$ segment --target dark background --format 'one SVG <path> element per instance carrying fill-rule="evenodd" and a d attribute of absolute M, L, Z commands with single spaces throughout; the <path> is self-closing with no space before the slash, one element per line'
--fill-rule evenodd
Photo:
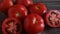
<path fill-rule="evenodd" d="M 60 0 L 33 0 L 35 4 L 36 3 L 39 2 L 40 4 L 40 2 L 45 4 L 46 5 L 48 9 L 60 9 Z"/>
<path fill-rule="evenodd" d="M 59 10 L 60 8 L 60 0 L 33 0 L 34 3 L 39 3 L 37 2 L 41 3 L 40 2 L 46 5 L 46 6 L 49 10 L 54 9 L 55 9 Z M 47 26 L 43 32 L 40 32 L 40 34 L 60 34 L 60 28 L 51 28 Z M 0 12 L 0 26 L 2 21 L 5 17 L 7 16 L 5 14 L 1 14 Z M 2 34 L 1 27 L 0 29 L 0 34 Z M 24 31 L 21 33 L 26 34 Z"/>

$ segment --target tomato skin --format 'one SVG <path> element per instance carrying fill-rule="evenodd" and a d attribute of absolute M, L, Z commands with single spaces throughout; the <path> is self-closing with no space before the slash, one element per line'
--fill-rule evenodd
<path fill-rule="evenodd" d="M 18 24 L 19 28 L 19 31 L 14 34 L 20 34 L 22 30 L 21 22 L 19 21 L 15 18 L 7 18 L 3 21 L 2 26 L 2 31 L 4 34 L 8 34 L 8 33 L 5 29 L 5 27 L 6 29 L 8 24 L 6 24 L 10 22 L 9 21 L 13 20 L 14 22 L 14 24 Z M 9 27 L 9 26 L 8 25 L 8 27 Z"/>
<path fill-rule="evenodd" d="M 51 27 L 56 27 L 60 27 L 59 24 L 60 26 L 60 22 L 58 25 L 53 25 L 50 23 L 48 18 L 51 13 L 53 12 L 59 15 L 55 16 L 58 17 L 59 16 L 60 18 L 60 16 L 59 12 L 60 14 L 59 10 L 48 10 L 50 11 L 46 12 L 44 18 L 47 25 Z M 56 19 L 56 18 L 55 17 L 55 19 Z"/>
<path fill-rule="evenodd" d="M 32 14 L 28 15 L 24 21 L 24 28 L 26 32 L 31 33 L 38 33 L 44 30 L 44 22 L 42 18 L 43 17 L 38 16 L 40 15 L 35 14 Z M 37 20 L 36 25 L 35 23 L 34 19 L 35 20 L 36 18 Z"/>
<path fill-rule="evenodd" d="M 22 4 L 26 6 L 27 7 L 32 4 L 33 4 L 33 0 L 17 0 L 17 4 Z"/>
<path fill-rule="evenodd" d="M 23 2 L 23 0 L 17 0 L 17 4 L 22 4 Z"/>
<path fill-rule="evenodd" d="M 44 4 L 40 3 L 36 3 L 32 5 L 30 5 L 29 9 L 31 13 L 36 13 L 40 15 L 43 15 L 45 12 L 46 14 L 47 8 Z"/>
<path fill-rule="evenodd" d="M 23 0 L 23 4 L 26 6 L 32 5 L 33 3 L 33 1 L 31 0 Z"/>
<path fill-rule="evenodd" d="M 0 4 L 0 10 L 3 11 L 7 10 L 8 9 L 12 6 L 13 6 L 13 4 L 12 0 L 2 0 L 2 2 Z"/>
<path fill-rule="evenodd" d="M 20 5 L 16 5 L 14 6 L 8 10 L 8 16 L 10 17 L 14 17 L 20 19 L 24 19 L 28 14 L 28 12 L 26 8 L 24 7 L 26 6 Z M 17 14 L 19 15 L 16 15 Z"/>

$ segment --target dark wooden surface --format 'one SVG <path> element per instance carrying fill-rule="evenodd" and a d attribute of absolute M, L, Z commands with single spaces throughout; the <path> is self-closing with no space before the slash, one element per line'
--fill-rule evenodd
<path fill-rule="evenodd" d="M 39 2 L 40 4 L 40 2 L 46 5 L 48 9 L 60 9 L 60 0 L 33 0 L 35 4 L 36 3 Z"/>

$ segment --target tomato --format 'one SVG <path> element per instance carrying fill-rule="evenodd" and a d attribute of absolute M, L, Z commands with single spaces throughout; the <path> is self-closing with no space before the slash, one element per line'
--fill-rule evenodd
<path fill-rule="evenodd" d="M 23 4 L 26 6 L 28 6 L 34 3 L 33 2 L 32 0 L 23 0 Z"/>
<path fill-rule="evenodd" d="M 13 6 L 13 4 L 12 0 L 1 0 L 0 5 L 0 10 L 3 11 L 7 10 L 8 9 L 12 6 Z"/>
<path fill-rule="evenodd" d="M 36 13 L 40 15 L 44 15 L 42 14 L 46 13 L 47 9 L 45 5 L 41 3 L 36 3 L 32 5 L 30 5 L 29 9 L 31 13 Z"/>
<path fill-rule="evenodd" d="M 23 4 L 23 0 L 17 0 L 17 4 Z"/>
<path fill-rule="evenodd" d="M 26 17 L 28 13 L 27 8 L 26 10 L 25 6 L 21 5 L 16 5 L 14 6 L 8 10 L 8 16 L 10 17 L 14 17 L 20 19 L 22 19 Z"/>
<path fill-rule="evenodd" d="M 36 14 L 30 14 L 25 18 L 24 23 L 24 28 L 26 32 L 31 33 L 38 33 L 43 31 L 44 29 L 44 21 L 41 16 L 40 16 Z"/>
<path fill-rule="evenodd" d="M 60 23 L 60 14 L 59 10 L 51 10 L 47 12 L 45 16 L 45 20 L 47 25 L 51 27 L 59 27 Z"/>
<path fill-rule="evenodd" d="M 18 5 L 19 4 L 22 4 L 28 7 L 29 5 L 33 4 L 33 0 L 17 0 Z"/>
<path fill-rule="evenodd" d="M 7 18 L 3 21 L 2 26 L 2 30 L 3 34 L 20 34 L 22 30 L 21 22 L 14 18 Z"/>

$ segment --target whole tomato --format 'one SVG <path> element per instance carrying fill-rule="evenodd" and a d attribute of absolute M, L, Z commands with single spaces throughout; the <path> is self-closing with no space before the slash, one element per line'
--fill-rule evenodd
<path fill-rule="evenodd" d="M 50 10 L 46 13 L 45 18 L 46 24 L 50 26 L 51 27 L 60 27 L 59 24 L 60 26 L 60 14 L 59 10 Z"/>
<path fill-rule="evenodd" d="M 22 30 L 21 22 L 14 18 L 7 18 L 3 21 L 2 26 L 2 30 L 3 34 L 20 34 Z"/>
<path fill-rule="evenodd" d="M 22 19 L 26 17 L 28 13 L 27 8 L 26 10 L 25 6 L 21 5 L 16 5 L 14 6 L 8 10 L 8 16 L 10 17 L 14 17 L 20 19 Z"/>
<path fill-rule="evenodd" d="M 29 9 L 31 13 L 36 13 L 40 15 L 43 15 L 45 12 L 46 14 L 47 8 L 44 4 L 40 3 L 36 3 L 34 4 L 29 6 Z"/>
<path fill-rule="evenodd" d="M 44 21 L 41 16 L 40 16 L 36 14 L 31 14 L 27 16 L 24 21 L 24 28 L 26 32 L 31 33 L 38 33 L 43 31 L 44 29 Z"/>
<path fill-rule="evenodd" d="M 0 10 L 3 11 L 7 10 L 8 9 L 12 6 L 13 6 L 13 4 L 12 0 L 1 0 L 0 3 Z"/>
<path fill-rule="evenodd" d="M 18 5 L 19 4 L 22 4 L 26 6 L 27 7 L 32 4 L 33 4 L 33 0 L 17 0 Z"/>

